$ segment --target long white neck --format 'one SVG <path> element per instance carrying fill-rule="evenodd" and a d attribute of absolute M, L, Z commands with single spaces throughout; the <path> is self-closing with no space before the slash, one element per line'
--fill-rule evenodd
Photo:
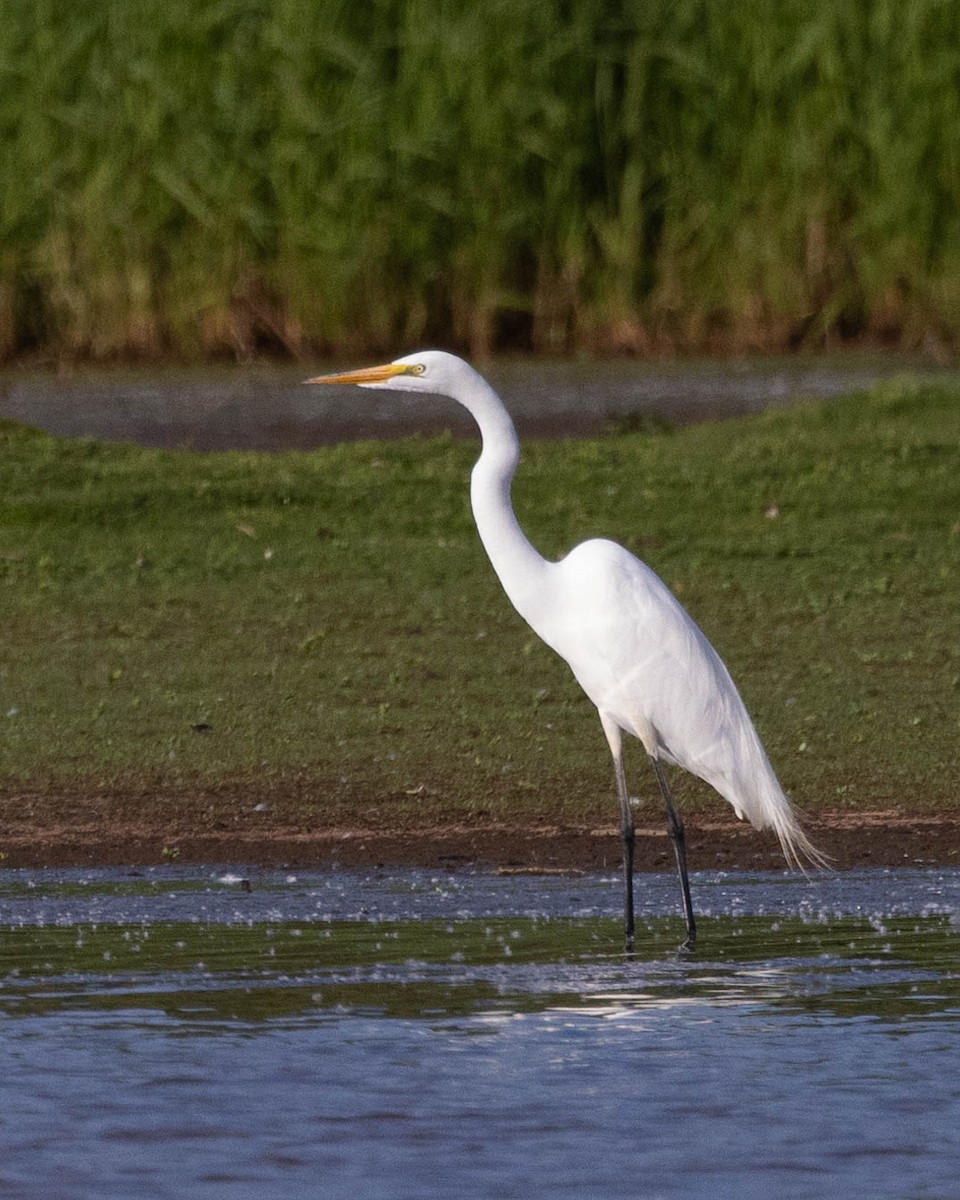
<path fill-rule="evenodd" d="M 482 451 L 471 474 L 471 504 L 479 535 L 493 567 L 514 607 L 529 621 L 531 608 L 542 593 L 542 580 L 550 565 L 530 543 L 517 521 L 511 502 L 511 484 L 519 459 L 519 443 L 512 420 L 498 396 L 482 377 L 476 374 L 468 396 L 459 395 L 454 397 L 470 411 L 479 426 L 482 439 Z"/>

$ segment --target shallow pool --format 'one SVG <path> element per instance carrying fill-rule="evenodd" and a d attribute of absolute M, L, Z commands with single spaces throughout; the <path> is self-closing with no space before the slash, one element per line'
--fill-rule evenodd
<path fill-rule="evenodd" d="M 960 1173 L 960 870 L 858 871 L 807 879 L 788 875 L 699 873 L 693 877 L 701 940 L 695 957 L 676 952 L 683 933 L 672 876 L 640 877 L 635 956 L 623 957 L 616 878 L 342 871 L 245 873 L 241 868 L 167 868 L 141 871 L 7 871 L 0 874 L 0 1013 L 4 1059 L 0 1080 L 0 1195 L 7 1197 L 513 1197 L 958 1197 Z"/>

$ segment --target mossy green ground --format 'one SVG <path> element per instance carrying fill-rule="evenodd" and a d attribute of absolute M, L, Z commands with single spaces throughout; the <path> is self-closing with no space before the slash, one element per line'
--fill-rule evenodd
<path fill-rule="evenodd" d="M 424 818 L 441 809 L 473 821 L 511 817 L 612 821 L 611 770 L 599 722 L 564 665 L 523 624 L 500 590 L 473 528 L 466 481 L 478 446 L 446 437 L 349 444 L 292 454 L 169 452 L 54 438 L 10 423 L 0 426 L 4 485 L 0 513 L 0 796 L 73 796 L 82 821 L 85 798 L 106 790 L 132 795 L 147 818 L 169 792 L 197 797 L 193 826 L 220 822 L 209 789 L 269 802 L 282 819 L 309 826 Z M 960 792 L 960 386 L 901 381 L 864 394 L 655 435 L 625 432 L 584 440 L 527 443 L 514 490 L 519 517 L 538 548 L 553 557 L 592 534 L 619 539 L 662 574 L 728 662 L 787 790 L 803 809 L 953 806 Z M 704 784 L 676 776 L 679 798 L 688 812 L 714 796 Z M 648 786 L 639 751 L 632 752 L 633 788 Z"/>

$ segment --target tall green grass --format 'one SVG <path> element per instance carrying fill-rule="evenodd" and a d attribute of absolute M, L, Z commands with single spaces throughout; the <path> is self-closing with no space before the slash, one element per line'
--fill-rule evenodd
<path fill-rule="evenodd" d="M 509 345 L 544 351 L 762 349 L 867 338 L 911 347 L 960 343 L 960 0 L 778 0 L 580 0 L 480 0 L 473 4 L 427 0 L 4 0 L 0 22 L 0 356 L 35 350 L 69 356 L 388 350 L 431 339 L 481 352 Z"/>

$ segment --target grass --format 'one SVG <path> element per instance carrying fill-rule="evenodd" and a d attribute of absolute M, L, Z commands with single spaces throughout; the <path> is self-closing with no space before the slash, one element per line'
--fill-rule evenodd
<path fill-rule="evenodd" d="M 0 505 L 0 788 L 6 796 L 120 791 L 154 814 L 176 793 L 201 827 L 247 795 L 269 794 L 279 816 L 302 824 L 378 821 L 441 808 L 473 820 L 512 815 L 602 821 L 610 819 L 610 769 L 599 723 L 566 669 L 519 620 L 500 591 L 472 528 L 466 481 L 476 446 L 447 437 L 339 445 L 307 454 L 198 454 L 56 439 L 10 422 L 0 427 L 6 484 Z M 602 533 L 621 540 L 658 569 L 715 643 L 737 679 L 784 784 L 804 809 L 954 806 L 960 793 L 960 652 L 955 631 L 960 599 L 960 393 L 955 386 L 899 381 L 859 395 L 655 435 L 635 433 L 527 445 L 514 493 L 520 519 L 544 554 L 558 555 L 583 537 Z M 703 785 L 678 776 L 680 800 L 689 810 L 713 796 Z"/>
<path fill-rule="evenodd" d="M 505 344 L 539 351 L 769 349 L 861 338 L 948 351 L 960 343 L 960 140 L 960 50 L 957 0 L 876 0 L 819 6 L 803 0 L 732 5 L 721 0 L 488 0 L 472 5 L 403 0 L 356 4 L 333 0 L 105 0 L 92 6 L 9 0 L 0 29 L 0 358 L 38 352 L 53 358 L 369 351 L 433 340 L 482 352 Z"/>

